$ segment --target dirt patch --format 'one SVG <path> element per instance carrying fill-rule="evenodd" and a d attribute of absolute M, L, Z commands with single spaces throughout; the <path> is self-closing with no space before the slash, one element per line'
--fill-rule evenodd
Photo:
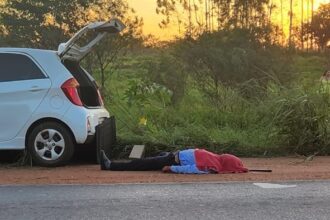
<path fill-rule="evenodd" d="M 244 164 L 251 169 L 272 169 L 273 173 L 257 173 L 235 174 L 225 174 L 219 175 L 215 174 L 203 175 L 192 175 L 166 174 L 159 172 L 123 172 L 101 171 L 98 165 L 73 165 L 57 168 L 24 167 L 18 168 L 12 168 L 0 167 L 0 184 L 87 184 L 104 184 L 127 183 L 153 183 L 176 182 L 191 182 L 246 181 L 267 181 L 302 180 L 319 180 L 330 179 L 330 157 L 316 157 L 311 161 L 305 161 L 300 158 L 242 158 Z"/>

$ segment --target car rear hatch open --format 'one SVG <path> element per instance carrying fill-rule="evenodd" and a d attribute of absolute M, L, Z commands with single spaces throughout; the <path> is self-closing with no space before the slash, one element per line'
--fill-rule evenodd
<path fill-rule="evenodd" d="M 107 22 L 95 22 L 88 25 L 83 28 L 74 35 L 70 40 L 65 43 L 60 43 L 58 50 L 58 54 L 61 60 L 81 61 L 93 48 L 99 42 L 106 36 L 109 34 L 115 34 L 120 32 L 126 27 L 120 20 L 116 19 L 112 19 Z M 86 45 L 80 46 L 76 43 L 88 33 L 90 32 L 97 33 L 95 37 L 88 41 Z"/>
<path fill-rule="evenodd" d="M 116 19 L 112 19 L 107 22 L 95 22 L 88 25 L 83 28 L 74 35 L 70 40 L 65 43 L 60 43 L 58 50 L 58 54 L 63 64 L 71 73 L 78 83 L 77 89 L 82 103 L 85 107 L 90 108 L 97 108 L 102 107 L 103 103 L 97 84 L 93 78 L 85 69 L 80 66 L 80 61 L 89 54 L 96 45 L 105 37 L 109 34 L 116 34 L 122 31 L 126 27 L 120 20 Z M 82 40 L 84 42 L 84 46 L 80 46 Z M 86 41 L 87 34 L 89 37 Z"/>

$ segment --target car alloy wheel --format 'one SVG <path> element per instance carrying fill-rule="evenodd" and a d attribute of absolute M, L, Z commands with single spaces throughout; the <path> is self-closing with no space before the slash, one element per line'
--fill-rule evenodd
<path fill-rule="evenodd" d="M 56 160 L 61 157 L 65 149 L 65 141 L 61 133 L 53 129 L 47 129 L 40 131 L 37 135 L 35 139 L 34 146 L 36 152 L 38 156 L 44 160 L 52 160 L 52 161 Z"/>
<path fill-rule="evenodd" d="M 27 147 L 29 152 L 32 157 L 33 162 L 38 165 L 43 166 L 51 167 L 65 165 L 71 158 L 74 152 L 74 140 L 72 134 L 69 129 L 64 125 L 57 122 L 51 121 L 49 122 L 44 122 L 34 127 L 28 135 Z"/>

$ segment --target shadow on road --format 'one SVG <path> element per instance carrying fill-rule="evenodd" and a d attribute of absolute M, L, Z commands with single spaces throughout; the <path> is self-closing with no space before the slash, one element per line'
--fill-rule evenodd
<path fill-rule="evenodd" d="M 95 149 L 94 147 L 84 146 L 77 146 L 74 153 L 73 157 L 70 162 L 69 165 L 81 165 L 92 164 L 96 164 L 96 154 Z M 23 154 L 23 151 L 13 150 L 3 150 L 5 151 L 0 151 L 0 166 L 17 165 L 18 161 L 22 158 Z"/>
<path fill-rule="evenodd" d="M 0 165 L 15 163 L 18 161 L 22 153 L 21 151 L 5 150 L 7 151 L 0 151 Z"/>

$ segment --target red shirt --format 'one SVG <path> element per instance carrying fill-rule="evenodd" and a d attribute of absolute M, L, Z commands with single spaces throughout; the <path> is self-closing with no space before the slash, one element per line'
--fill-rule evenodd
<path fill-rule="evenodd" d="M 248 169 L 244 167 L 242 161 L 237 157 L 233 155 L 227 154 L 218 155 L 208 151 L 199 149 L 196 149 L 194 153 L 195 153 L 195 157 L 196 163 L 197 168 L 202 171 L 207 171 L 219 173 L 241 173 L 248 172 Z"/>

